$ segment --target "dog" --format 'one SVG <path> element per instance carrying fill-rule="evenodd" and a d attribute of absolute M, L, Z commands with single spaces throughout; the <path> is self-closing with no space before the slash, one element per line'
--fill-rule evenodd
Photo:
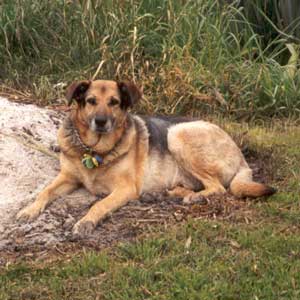
<path fill-rule="evenodd" d="M 171 117 L 143 117 L 127 112 L 142 98 L 142 92 L 134 83 L 126 81 L 120 82 L 104 80 L 83 80 L 74 82 L 67 88 L 66 97 L 70 106 L 75 99 L 75 108 L 66 119 L 58 132 L 58 140 L 61 151 L 60 158 L 61 171 L 51 184 L 42 191 L 34 202 L 20 211 L 17 216 L 18 220 L 29 221 L 38 217 L 52 201 L 83 186 L 93 195 L 106 194 L 107 196 L 93 205 L 85 216 L 74 225 L 72 233 L 82 236 L 90 234 L 102 219 L 131 200 L 137 199 L 142 193 L 167 190 L 169 195 L 183 198 L 185 202 L 192 202 L 214 194 L 224 194 L 228 188 L 235 197 L 257 197 L 273 195 L 276 191 L 273 187 L 252 181 L 252 172 L 238 147 L 228 134 L 214 124 L 201 120 Z"/>

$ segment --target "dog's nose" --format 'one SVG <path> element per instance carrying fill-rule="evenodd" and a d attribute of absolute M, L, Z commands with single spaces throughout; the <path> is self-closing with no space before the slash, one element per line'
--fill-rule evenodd
<path fill-rule="evenodd" d="M 101 128 L 105 126 L 107 122 L 107 117 L 105 116 L 96 116 L 95 119 L 95 123 L 97 127 Z"/>

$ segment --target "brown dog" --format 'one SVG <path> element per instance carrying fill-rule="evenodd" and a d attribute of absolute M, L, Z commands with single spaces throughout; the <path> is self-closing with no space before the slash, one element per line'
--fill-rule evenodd
<path fill-rule="evenodd" d="M 189 202 L 214 194 L 225 193 L 227 187 L 236 197 L 256 197 L 274 194 L 275 189 L 252 181 L 252 172 L 239 149 L 230 137 L 217 126 L 204 121 L 161 117 L 141 117 L 129 114 L 127 110 L 135 104 L 141 97 L 141 92 L 133 83 L 98 80 L 75 82 L 69 86 L 66 97 L 71 105 L 73 99 L 78 103 L 76 108 L 65 121 L 58 134 L 58 139 L 61 150 L 61 171 L 54 181 L 43 191 L 39 195 L 34 202 L 19 212 L 18 219 L 31 220 L 35 218 L 56 198 L 71 192 L 83 184 L 93 195 L 104 193 L 108 196 L 93 205 L 87 214 L 79 221 L 75 225 L 73 230 L 75 234 L 85 235 L 91 232 L 94 228 L 106 215 L 124 205 L 130 200 L 136 199 L 144 192 L 160 191 L 168 189 L 170 194 L 183 197 L 185 202 Z"/>

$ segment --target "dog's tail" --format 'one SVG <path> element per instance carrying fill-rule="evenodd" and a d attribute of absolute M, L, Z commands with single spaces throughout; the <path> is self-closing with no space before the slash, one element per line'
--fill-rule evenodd
<path fill-rule="evenodd" d="M 263 184 L 255 182 L 252 179 L 252 170 L 246 165 L 240 168 L 240 169 L 234 177 L 230 184 L 230 190 L 232 194 L 240 198 L 247 197 L 254 197 L 269 196 L 273 194 L 277 191 L 276 189 L 270 186 Z"/>

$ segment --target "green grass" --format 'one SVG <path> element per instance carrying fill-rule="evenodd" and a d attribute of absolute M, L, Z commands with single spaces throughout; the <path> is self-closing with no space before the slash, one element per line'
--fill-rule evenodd
<path fill-rule="evenodd" d="M 300 169 L 299 165 L 300 153 L 299 149 L 300 133 L 299 127 L 273 123 L 262 126 L 252 126 L 226 122 L 226 129 L 233 134 L 238 143 L 247 145 L 251 151 L 257 151 L 258 158 L 265 157 L 265 153 L 272 153 L 271 161 L 275 161 L 270 172 L 270 182 L 278 188 L 279 192 L 266 201 L 253 201 L 249 209 L 252 211 L 250 221 L 246 222 L 241 218 L 237 221 L 189 220 L 183 224 L 167 229 L 157 227 L 139 237 L 135 242 L 118 244 L 116 247 L 97 252 L 88 250 L 75 254 L 69 254 L 58 258 L 39 261 L 23 262 L 19 259 L 17 263 L 9 265 L 0 271 L 0 299 L 136 299 L 226 299 L 230 300 L 243 299 L 300 299 L 300 228 L 299 224 L 300 208 Z"/>
<path fill-rule="evenodd" d="M 37 264 L 30 265 L 22 264 L 8 267 L 4 275 L 0 276 L 0 299 L 97 299 L 134 299 L 299 299 L 300 293 L 300 244 L 299 229 L 295 232 L 288 229 L 287 224 L 244 225 L 244 224 L 234 225 L 216 222 L 198 222 L 190 221 L 187 225 L 171 230 L 168 235 L 160 234 L 140 240 L 133 244 L 120 245 L 113 254 L 89 252 L 73 259 L 71 262 L 47 263 L 41 266 Z M 185 245 L 190 233 L 192 237 L 191 247 L 187 250 Z"/>
<path fill-rule="evenodd" d="M 208 112 L 220 112 L 224 115 L 247 119 L 263 116 L 298 116 L 300 107 L 299 84 L 300 74 L 297 69 L 299 62 L 296 45 L 289 46 L 296 53 L 293 58 L 287 47 L 291 40 L 288 35 L 281 35 L 269 18 L 259 9 L 253 13 L 260 22 L 260 26 L 266 25 L 271 35 L 263 35 L 249 20 L 253 7 L 246 10 L 236 5 L 236 1 L 222 6 L 218 0 L 182 1 L 159 0 L 125 1 L 110 0 L 54 1 L 21 0 L 15 1 L 5 0 L 0 3 L 0 81 L 3 91 L 7 91 L 7 87 L 25 90 L 38 104 L 55 104 L 60 102 L 63 92 L 56 84 L 67 84 L 76 79 L 93 77 L 99 67 L 97 78 L 117 79 L 126 78 L 132 79 L 144 87 L 145 99 L 137 110 L 149 113 L 168 113 L 202 115 Z"/>

